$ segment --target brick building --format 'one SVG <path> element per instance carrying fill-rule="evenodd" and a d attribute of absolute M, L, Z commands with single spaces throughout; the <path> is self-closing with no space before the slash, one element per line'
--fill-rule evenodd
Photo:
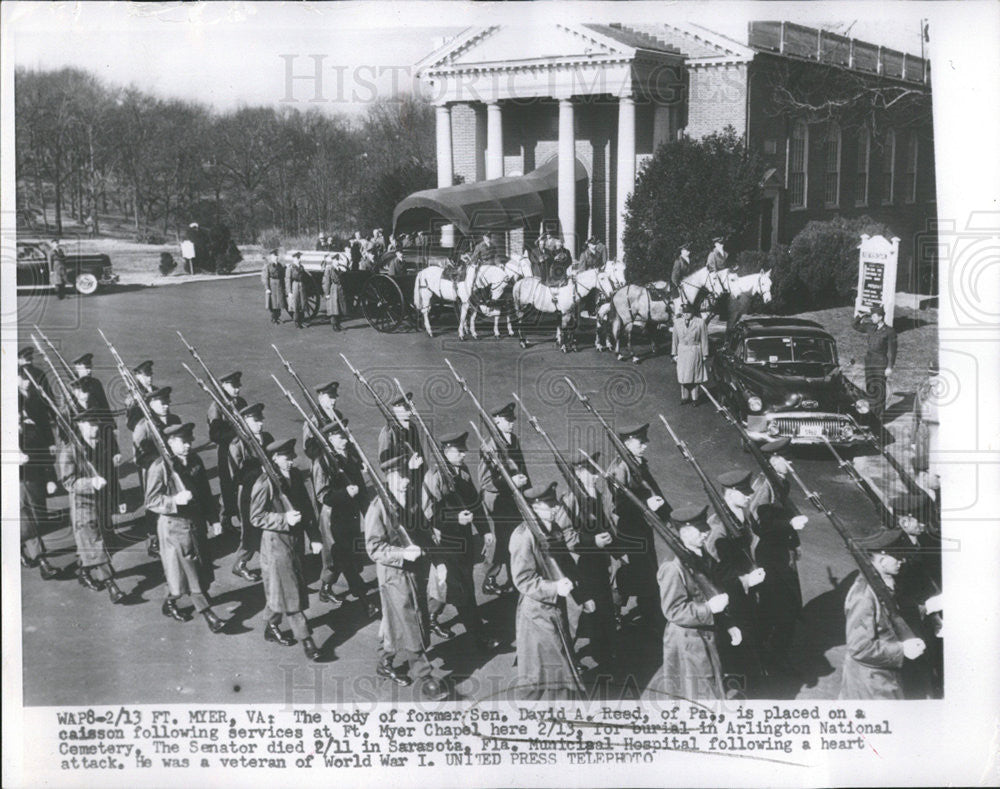
<path fill-rule="evenodd" d="M 836 77 L 870 89 L 929 97 L 929 64 L 921 58 L 814 29 L 781 22 L 751 22 L 744 43 L 693 25 L 554 24 L 546 27 L 489 26 L 469 29 L 439 47 L 417 65 L 417 73 L 437 109 L 438 189 L 422 193 L 423 215 L 404 200 L 396 218 L 425 223 L 429 204 L 458 199 L 480 207 L 456 219 L 445 210 L 436 218 L 446 245 L 453 230 L 449 218 L 465 232 L 474 232 L 475 215 L 483 217 L 482 226 L 509 227 L 508 242 L 515 250 L 545 222 L 558 228 L 573 249 L 591 234 L 608 240 L 610 254 L 620 255 L 625 201 L 643 164 L 660 144 L 683 134 L 698 138 L 732 125 L 767 164 L 754 237 L 733 241 L 736 247 L 765 249 L 790 241 L 810 219 L 867 215 L 886 224 L 901 240 L 899 287 L 918 290 L 916 262 L 934 247 L 927 232 L 935 217 L 933 139 L 929 99 L 918 114 L 904 117 L 887 109 L 875 124 L 858 114 L 845 113 L 836 121 L 794 110 L 776 100 L 783 87 L 803 86 L 806 103 L 823 104 L 808 92 Z M 555 200 L 530 202 L 519 191 L 517 178 L 544 166 L 551 170 Z M 494 201 L 490 192 L 512 196 Z M 467 186 L 497 179 L 496 185 Z"/>

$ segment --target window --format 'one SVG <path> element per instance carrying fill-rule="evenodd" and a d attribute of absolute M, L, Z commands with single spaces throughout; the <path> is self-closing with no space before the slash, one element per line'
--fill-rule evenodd
<path fill-rule="evenodd" d="M 857 164 L 855 194 L 855 204 L 859 206 L 867 205 L 868 201 L 869 172 L 870 158 L 870 135 L 867 127 L 863 127 L 858 131 L 857 148 Z"/>
<path fill-rule="evenodd" d="M 815 363 L 827 365 L 835 365 L 837 361 L 833 342 L 829 339 L 817 337 L 784 337 L 756 337 L 748 338 L 745 345 L 745 363 L 760 365 L 768 364 Z"/>
<path fill-rule="evenodd" d="M 882 156 L 882 191 L 881 198 L 883 204 L 892 204 L 894 201 L 894 178 L 895 156 L 895 131 L 890 129 L 886 136 L 883 147 Z"/>
<path fill-rule="evenodd" d="M 807 187 L 808 145 L 808 128 L 804 121 L 798 121 L 794 124 L 788 146 L 788 168 L 787 185 L 790 208 L 805 208 L 807 203 L 806 193 Z"/>
<path fill-rule="evenodd" d="M 909 203 L 915 203 L 917 198 L 917 188 L 918 139 L 916 132 L 911 132 L 908 137 L 907 144 L 906 167 L 904 175 L 904 183 L 903 188 L 905 201 Z"/>
<path fill-rule="evenodd" d="M 824 207 L 838 207 L 840 200 L 840 182 L 841 134 L 839 126 L 835 123 L 831 123 L 828 129 L 824 147 L 824 160 L 825 164 L 824 177 Z"/>

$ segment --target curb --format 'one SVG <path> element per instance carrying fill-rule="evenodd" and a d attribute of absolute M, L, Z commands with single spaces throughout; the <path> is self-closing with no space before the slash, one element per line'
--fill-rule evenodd
<path fill-rule="evenodd" d="M 259 271 L 241 272 L 223 275 L 198 275 L 158 276 L 151 278 L 144 276 L 131 277 L 126 274 L 121 275 L 118 284 L 124 286 L 133 286 L 138 285 L 148 287 L 156 287 L 225 280 L 244 278 L 252 276 L 260 276 Z"/>

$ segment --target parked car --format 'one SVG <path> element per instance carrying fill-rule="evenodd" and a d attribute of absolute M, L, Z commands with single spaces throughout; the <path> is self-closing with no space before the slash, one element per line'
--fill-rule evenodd
<path fill-rule="evenodd" d="M 820 444 L 825 437 L 835 444 L 848 445 L 865 442 L 871 426 L 870 405 L 862 390 L 845 377 L 839 365 L 835 339 L 819 324 L 810 320 L 780 317 L 745 316 L 726 333 L 724 343 L 715 355 L 713 369 L 727 406 L 745 423 L 748 432 L 754 439 L 767 440 L 787 436 L 796 444 Z"/>
<path fill-rule="evenodd" d="M 117 283 L 120 278 L 113 271 L 109 256 L 105 254 L 73 254 L 66 252 L 65 257 L 66 282 L 82 295 L 91 295 L 101 288 Z M 19 291 L 54 287 L 51 283 L 51 250 L 47 241 L 36 241 L 18 240 L 17 245 L 17 268 L 16 283 Z"/>

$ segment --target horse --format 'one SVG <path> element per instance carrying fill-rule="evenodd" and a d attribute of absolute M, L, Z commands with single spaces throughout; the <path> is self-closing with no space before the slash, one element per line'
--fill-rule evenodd
<path fill-rule="evenodd" d="M 611 336 L 611 326 L 613 314 L 612 297 L 615 291 L 626 284 L 624 263 L 609 259 L 602 268 L 597 270 L 597 287 L 581 302 L 579 316 L 591 318 L 595 321 L 595 349 L 600 352 L 612 349 Z"/>
<path fill-rule="evenodd" d="M 769 304 L 772 298 L 771 289 L 772 282 L 770 270 L 762 270 L 757 273 L 740 276 L 735 272 L 730 272 L 728 282 L 728 288 L 730 296 L 727 318 L 727 329 L 733 328 L 739 319 L 749 311 L 751 300 L 754 296 L 761 296 L 764 304 Z"/>
<path fill-rule="evenodd" d="M 533 308 L 541 313 L 558 314 L 560 318 L 556 331 L 556 342 L 561 351 L 565 353 L 576 349 L 575 328 L 570 331 L 570 325 L 575 319 L 578 306 L 583 298 L 589 295 L 597 286 L 599 269 L 588 269 L 581 272 L 570 271 L 568 284 L 556 287 L 550 287 L 534 276 L 521 279 L 514 284 L 512 295 L 517 326 L 517 334 L 522 348 L 528 348 L 528 343 L 522 332 L 522 320 L 528 309 Z M 563 330 L 567 331 L 568 341 L 563 341 Z"/>
<path fill-rule="evenodd" d="M 678 289 L 678 294 L 673 303 L 673 314 L 678 315 L 686 305 L 693 304 L 703 313 L 712 313 L 719 298 L 728 293 L 729 269 L 721 269 L 715 272 L 710 272 L 706 267 L 702 267 L 683 278 Z"/>
<path fill-rule="evenodd" d="M 478 315 L 494 319 L 494 337 L 500 338 L 499 323 L 501 316 L 506 317 L 508 336 L 513 337 L 514 333 L 510 311 L 504 312 L 502 305 L 504 294 L 512 283 L 532 275 L 532 266 L 530 258 L 526 252 L 517 259 L 508 259 L 502 267 L 492 264 L 484 264 L 467 268 L 466 273 L 461 304 L 460 327 L 468 319 L 471 336 L 477 340 L 476 321 Z"/>

